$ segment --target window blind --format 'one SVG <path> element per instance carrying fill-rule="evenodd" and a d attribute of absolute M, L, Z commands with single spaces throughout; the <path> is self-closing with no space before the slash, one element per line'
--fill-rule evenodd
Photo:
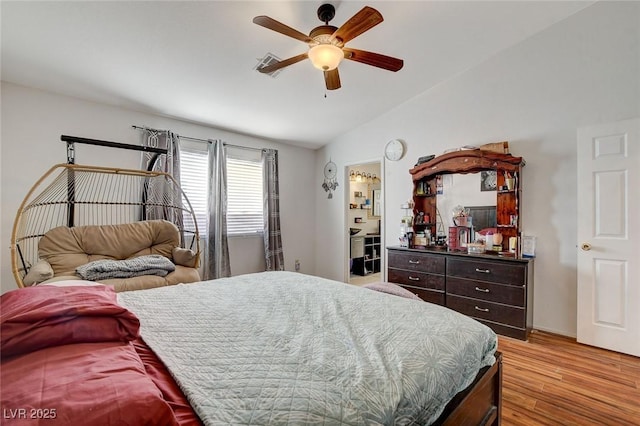
<path fill-rule="evenodd" d="M 227 231 L 231 235 L 262 233 L 264 228 L 263 217 L 263 187 L 262 166 L 261 162 L 227 157 Z"/>
<path fill-rule="evenodd" d="M 180 150 L 180 185 L 187 196 L 195 213 L 200 235 L 208 235 L 207 222 L 207 217 L 208 201 L 207 192 L 208 184 L 207 180 L 208 172 L 208 165 L 207 150 L 183 149 Z M 195 230 L 191 217 L 184 216 L 185 224 L 185 229 Z"/>
<path fill-rule="evenodd" d="M 234 155 L 227 152 L 227 231 L 229 235 L 255 235 L 263 232 L 263 185 L 262 166 L 259 154 L 249 158 L 245 155 Z M 207 235 L 208 183 L 208 155 L 205 144 L 192 145 L 182 144 L 180 158 L 180 183 L 194 210 L 200 234 Z M 185 217 L 185 229 L 194 229 L 190 218 Z"/>

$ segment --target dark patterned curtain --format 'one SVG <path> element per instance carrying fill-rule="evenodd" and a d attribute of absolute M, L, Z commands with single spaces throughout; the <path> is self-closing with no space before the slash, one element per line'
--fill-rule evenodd
<path fill-rule="evenodd" d="M 284 270 L 284 263 L 280 225 L 279 192 L 278 169 L 278 151 L 273 149 L 263 149 L 262 151 L 264 211 L 264 241 L 266 268 L 267 271 L 279 271 Z"/>
<path fill-rule="evenodd" d="M 176 182 L 180 183 L 180 140 L 178 135 L 170 131 L 149 129 L 145 128 L 142 135 L 142 146 L 167 149 L 167 155 L 145 152 L 143 154 L 141 168 L 145 170 L 164 172 L 172 176 Z M 143 189 L 142 197 L 147 206 L 141 218 L 146 220 L 161 219 L 169 221 L 177 225 L 179 229 L 183 230 L 182 201 L 179 195 L 180 191 L 175 191 L 171 188 L 166 188 L 158 183 L 154 186 L 147 183 Z M 159 204 L 167 206 L 175 206 L 174 208 L 153 206 Z M 162 185 L 172 184 L 166 181 Z M 183 241 L 184 235 L 180 235 Z"/>

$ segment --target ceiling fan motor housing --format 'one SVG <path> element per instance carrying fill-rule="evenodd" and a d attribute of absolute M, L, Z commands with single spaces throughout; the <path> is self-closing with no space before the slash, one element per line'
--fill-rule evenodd
<path fill-rule="evenodd" d="M 319 19 L 327 25 L 328 25 L 328 22 L 332 20 L 335 16 L 335 9 L 333 5 L 329 4 L 323 4 L 318 8 L 317 15 Z"/>
<path fill-rule="evenodd" d="M 337 29 L 337 27 L 328 25 L 323 25 L 315 28 L 310 31 L 309 37 L 313 39 L 316 42 L 320 44 L 339 44 L 337 39 L 332 43 L 331 36 Z"/>

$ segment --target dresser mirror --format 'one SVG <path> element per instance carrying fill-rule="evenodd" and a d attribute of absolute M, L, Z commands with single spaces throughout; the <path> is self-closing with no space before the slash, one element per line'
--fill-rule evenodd
<path fill-rule="evenodd" d="M 495 152 L 480 150 L 466 150 L 444 154 L 417 166 L 410 170 L 414 186 L 414 229 L 416 233 L 423 232 L 433 237 L 438 236 L 448 236 L 452 228 L 472 225 L 476 231 L 486 228 L 498 228 L 498 232 L 504 237 L 500 251 L 509 249 L 509 237 L 520 237 L 520 188 L 521 168 L 525 165 L 523 158 Z M 463 206 L 467 214 L 474 219 L 469 223 L 454 223 L 454 207 Z"/>
<path fill-rule="evenodd" d="M 440 214 L 439 220 L 442 221 L 442 226 L 445 230 L 449 227 L 456 226 L 453 219 L 453 211 L 456 206 L 464 206 L 469 212 L 473 226 L 476 231 L 486 228 L 496 226 L 496 213 L 497 193 L 496 189 L 487 189 L 483 186 L 482 173 L 480 172 L 465 174 L 448 174 L 442 175 L 442 191 L 437 191 L 436 202 L 437 209 Z"/>

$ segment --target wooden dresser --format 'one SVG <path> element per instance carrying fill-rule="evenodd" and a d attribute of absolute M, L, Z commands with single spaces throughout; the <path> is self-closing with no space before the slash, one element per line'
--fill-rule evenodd
<path fill-rule="evenodd" d="M 388 247 L 388 281 L 398 284 L 416 294 L 425 301 L 442 305 L 472 317 L 492 328 L 496 333 L 520 339 L 526 340 L 532 326 L 533 308 L 533 260 L 487 255 L 470 255 L 458 252 L 454 253 L 397 247 Z"/>

